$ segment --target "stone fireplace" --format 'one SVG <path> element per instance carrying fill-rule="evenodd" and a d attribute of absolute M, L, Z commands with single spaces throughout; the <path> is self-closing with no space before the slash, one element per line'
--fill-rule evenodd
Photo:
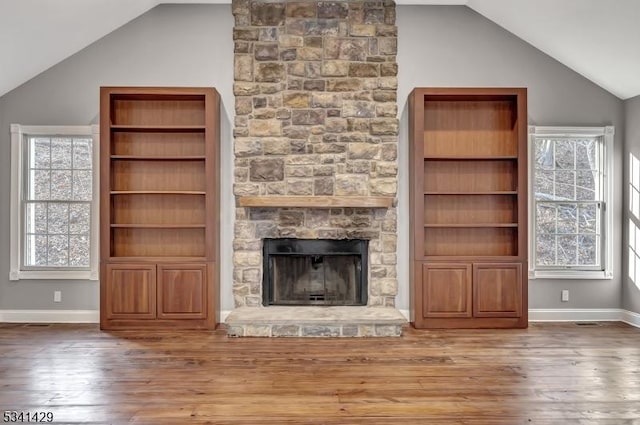
<path fill-rule="evenodd" d="M 395 4 L 391 1 L 306 1 L 234 0 L 232 6 L 235 22 L 234 92 L 235 97 L 234 150 L 234 193 L 239 201 L 235 216 L 233 294 L 236 308 L 227 319 L 228 334 L 242 336 L 376 336 L 399 335 L 403 318 L 394 307 L 397 290 L 396 267 L 397 216 L 395 206 L 368 206 L 368 197 L 395 198 L 397 190 L 398 121 Z M 367 246 L 366 292 L 361 298 L 363 306 L 317 307 L 264 306 L 263 274 L 264 241 L 273 239 L 330 240 L 364 240 Z M 342 261 L 346 277 L 354 268 L 344 259 L 312 258 L 294 264 L 276 265 L 294 276 L 305 267 L 322 266 L 322 273 L 331 272 L 328 295 L 336 279 L 349 279 L 332 270 Z M 314 201 L 291 207 L 273 201 L 284 197 Z M 259 206 L 241 207 L 241 200 L 247 197 L 260 200 Z M 312 285 L 319 298 L 319 282 Z M 317 199 L 327 200 L 326 205 L 318 205 Z"/>

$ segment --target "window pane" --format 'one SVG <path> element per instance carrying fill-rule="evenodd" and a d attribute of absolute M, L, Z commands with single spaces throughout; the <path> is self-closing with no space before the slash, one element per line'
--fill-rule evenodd
<path fill-rule="evenodd" d="M 636 233 L 640 231 L 632 220 L 629 220 L 629 256 L 628 261 L 629 273 L 629 277 L 638 285 L 640 284 L 640 280 L 636 280 L 636 273 L 640 273 L 640 270 L 636 271 L 636 266 L 640 267 L 638 255 L 637 253 L 638 247 L 636 247 Z"/>
<path fill-rule="evenodd" d="M 535 139 L 534 190 L 536 202 L 536 265 L 562 268 L 588 266 L 599 266 L 602 262 L 602 217 L 603 212 L 597 203 L 585 203 L 605 200 L 602 149 L 605 138 L 598 136 L 574 137 L 557 136 Z M 629 206 L 632 211 L 636 208 L 640 218 L 640 193 L 635 194 L 630 189 L 629 198 Z M 630 157 L 630 173 L 633 174 L 633 157 Z M 640 171 L 640 160 L 637 167 Z"/>
<path fill-rule="evenodd" d="M 69 230 L 70 234 L 89 234 L 90 230 L 90 204 L 71 204 L 70 207 Z"/>
<path fill-rule="evenodd" d="M 26 214 L 25 220 L 26 232 L 30 234 L 37 233 L 42 234 L 46 233 L 47 229 L 47 203 L 28 203 L 26 207 L 25 215 Z"/>
<path fill-rule="evenodd" d="M 535 147 L 536 169 L 545 169 L 550 170 L 554 168 L 554 145 L 552 141 L 547 139 L 536 139 Z"/>
<path fill-rule="evenodd" d="M 51 138 L 51 168 L 58 169 L 70 169 L 71 167 L 72 139 L 68 138 Z"/>
<path fill-rule="evenodd" d="M 543 204 L 539 203 L 537 205 L 537 210 L 536 221 L 538 228 L 539 233 L 556 233 L 556 205 Z"/>
<path fill-rule="evenodd" d="M 555 173 L 555 180 L 556 178 L 555 191 L 556 199 L 561 200 L 575 200 L 575 171 L 559 171 Z"/>
<path fill-rule="evenodd" d="M 631 172 L 630 170 L 631 178 L 631 184 L 635 186 L 636 188 L 640 188 L 640 161 L 636 156 L 632 154 L 631 157 Z"/>
<path fill-rule="evenodd" d="M 636 219 L 640 219 L 640 193 L 635 187 L 631 186 L 630 187 L 630 209 L 632 213 L 636 218 Z"/>
<path fill-rule="evenodd" d="M 578 229 L 579 233 L 596 233 L 598 230 L 598 224 L 599 220 L 598 207 L 596 204 L 584 204 L 580 206 L 578 212 Z"/>
<path fill-rule="evenodd" d="M 30 182 L 29 187 L 27 193 L 27 199 L 34 200 L 50 200 L 50 172 L 47 170 L 31 170 L 30 173 Z"/>
<path fill-rule="evenodd" d="M 594 172 L 586 171 L 578 171 L 576 175 L 577 179 L 577 187 L 576 198 L 579 200 L 596 200 L 596 176 Z"/>
<path fill-rule="evenodd" d="M 557 169 L 564 169 L 573 170 L 575 167 L 575 163 L 574 159 L 575 153 L 575 143 L 571 140 L 560 140 L 556 142 L 555 159 L 556 159 L 555 164 Z"/>
<path fill-rule="evenodd" d="M 38 137 L 30 139 L 32 146 L 32 152 L 30 164 L 30 168 L 50 168 L 50 138 L 36 138 Z"/>
<path fill-rule="evenodd" d="M 597 151 L 596 149 L 597 145 L 597 139 L 587 139 L 585 140 L 579 140 L 576 145 L 576 168 L 586 170 L 595 170 L 599 168 L 598 164 Z"/>
<path fill-rule="evenodd" d="M 70 253 L 69 262 L 69 266 L 74 267 L 89 267 L 90 263 L 90 248 L 89 239 L 88 235 L 74 235 L 69 237 L 69 255 Z"/>
<path fill-rule="evenodd" d="M 27 235 L 25 242 L 25 265 L 30 266 L 47 266 L 47 253 L 48 239 L 46 235 Z"/>
<path fill-rule="evenodd" d="M 555 199 L 554 192 L 554 180 L 555 176 L 553 171 L 537 171 L 535 178 L 535 195 L 536 199 L 549 200 Z"/>
<path fill-rule="evenodd" d="M 91 139 L 82 139 L 78 138 L 73 140 L 73 169 L 91 169 L 92 165 L 91 161 L 92 157 L 91 146 L 92 146 Z"/>
<path fill-rule="evenodd" d="M 557 206 L 557 233 L 561 234 L 572 233 L 577 233 L 577 217 L 578 209 L 577 205 L 573 204 L 561 204 Z"/>
<path fill-rule="evenodd" d="M 565 265 L 567 266 L 576 264 L 577 256 L 577 236 L 557 236 L 557 265 Z"/>
<path fill-rule="evenodd" d="M 27 166 L 25 200 L 30 201 L 51 201 L 49 202 L 25 202 L 24 207 L 24 257 L 23 262 L 25 266 L 38 267 L 90 267 L 90 251 L 93 145 L 92 137 L 84 136 L 53 136 L 28 136 L 26 140 L 29 144 L 28 155 L 25 162 Z M 79 203 L 65 201 L 85 201 Z"/>
<path fill-rule="evenodd" d="M 92 196 L 92 171 L 73 171 L 73 200 L 81 200 L 90 201 Z"/>
<path fill-rule="evenodd" d="M 537 265 L 555 265 L 555 236 L 551 235 L 539 234 L 536 239 L 536 261 Z"/>
<path fill-rule="evenodd" d="M 630 248 L 629 247 L 628 258 L 628 263 L 629 275 L 628 273 L 629 278 L 635 281 L 635 262 L 636 264 L 635 257 L 635 252 Z"/>
<path fill-rule="evenodd" d="M 597 265 L 597 237 L 594 235 L 580 235 L 578 238 L 578 264 L 583 265 L 590 265 L 594 266 Z"/>
<path fill-rule="evenodd" d="M 67 234 L 69 230 L 69 205 L 62 203 L 50 203 L 48 213 L 48 232 L 50 235 L 55 234 Z"/>
<path fill-rule="evenodd" d="M 72 178 L 72 172 L 67 170 L 51 170 L 51 200 L 71 200 Z"/>
<path fill-rule="evenodd" d="M 48 239 L 48 266 L 68 266 L 68 240 L 66 235 L 50 235 Z"/>

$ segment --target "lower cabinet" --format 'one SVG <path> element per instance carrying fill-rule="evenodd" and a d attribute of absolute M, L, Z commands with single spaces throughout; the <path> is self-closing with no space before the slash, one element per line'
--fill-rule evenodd
<path fill-rule="evenodd" d="M 423 265 L 422 292 L 422 303 L 423 317 L 440 318 L 465 318 L 472 317 L 472 264 L 444 264 L 434 263 Z"/>
<path fill-rule="evenodd" d="M 147 320 L 156 318 L 156 265 L 140 264 L 108 264 L 106 268 L 106 290 L 101 296 L 101 314 L 106 319 L 124 319 Z"/>
<path fill-rule="evenodd" d="M 111 263 L 103 267 L 101 290 L 101 329 L 115 329 L 157 327 L 175 327 L 201 329 L 215 327 L 213 291 L 211 287 L 214 264 L 196 263 Z"/>
<path fill-rule="evenodd" d="M 473 317 L 499 318 L 519 318 L 522 314 L 522 265 L 518 263 L 509 264 L 473 264 Z"/>
<path fill-rule="evenodd" d="M 480 263 L 448 262 L 416 262 L 414 273 L 414 298 L 412 302 L 414 323 L 415 328 L 486 328 L 527 327 L 527 301 L 526 286 L 522 273 L 523 267 L 521 263 Z"/>
<path fill-rule="evenodd" d="M 165 264 L 157 266 L 157 317 L 168 319 L 206 319 L 207 282 L 205 265 L 184 265 L 180 264 L 170 265 Z"/>

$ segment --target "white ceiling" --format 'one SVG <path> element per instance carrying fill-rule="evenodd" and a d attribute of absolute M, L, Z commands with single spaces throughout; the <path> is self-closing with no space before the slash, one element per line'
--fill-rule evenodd
<path fill-rule="evenodd" d="M 466 5 L 584 76 L 620 98 L 624 99 L 640 95 L 640 0 L 397 0 L 398 5 L 428 4 Z M 230 3 L 230 0 L 0 0 L 0 96 L 25 82 L 150 9 L 161 3 Z"/>

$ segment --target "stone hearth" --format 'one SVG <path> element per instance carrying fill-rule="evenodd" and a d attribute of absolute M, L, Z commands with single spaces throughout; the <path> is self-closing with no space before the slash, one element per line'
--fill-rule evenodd
<path fill-rule="evenodd" d="M 234 35 L 235 54 L 234 65 L 235 122 L 234 127 L 234 195 L 239 196 L 382 196 L 395 197 L 397 190 L 398 121 L 395 4 L 389 1 L 268 1 L 233 0 L 232 7 L 235 20 Z M 386 336 L 400 334 L 400 324 L 406 320 L 394 307 L 397 291 L 396 256 L 397 222 L 396 207 L 386 208 L 236 208 L 234 243 L 233 295 L 236 308 L 225 321 L 231 336 Z M 262 307 L 262 242 L 264 238 L 339 239 L 365 239 L 369 241 L 369 281 L 367 306 L 363 307 Z"/>
<path fill-rule="evenodd" d="M 287 307 L 275 306 L 266 308 L 258 308 L 244 307 L 234 310 L 227 319 L 227 333 L 231 336 L 276 337 L 370 337 L 397 336 L 401 335 L 401 326 L 407 321 L 396 309 L 388 308 L 360 307 Z"/>

